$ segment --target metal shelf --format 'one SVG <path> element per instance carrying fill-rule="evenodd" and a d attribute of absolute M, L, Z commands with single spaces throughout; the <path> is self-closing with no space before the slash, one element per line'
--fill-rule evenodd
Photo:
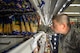
<path fill-rule="evenodd" d="M 29 53 L 32 53 L 37 46 L 37 41 L 40 40 L 42 41 L 41 46 L 41 48 L 44 48 L 43 46 L 45 45 L 46 38 L 46 34 L 44 32 L 40 32 L 38 33 L 32 36 L 35 36 L 31 38 L 23 43 L 17 47 L 8 52 L 9 53 L 27 53 L 25 52 Z M 45 51 L 42 51 L 42 49 L 38 52 L 41 53 Z"/>

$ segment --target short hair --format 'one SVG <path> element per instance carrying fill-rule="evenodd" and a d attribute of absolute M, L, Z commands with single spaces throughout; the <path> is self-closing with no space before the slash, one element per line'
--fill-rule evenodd
<path fill-rule="evenodd" d="M 67 26 L 71 27 L 70 22 L 69 16 L 66 14 L 60 14 L 53 16 L 52 21 L 55 20 L 60 23 L 66 23 L 67 25 Z M 65 16 L 64 15 L 68 17 L 63 17 L 61 16 Z"/>

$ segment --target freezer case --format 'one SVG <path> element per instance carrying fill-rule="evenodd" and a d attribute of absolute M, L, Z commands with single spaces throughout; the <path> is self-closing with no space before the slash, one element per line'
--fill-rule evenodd
<path fill-rule="evenodd" d="M 40 32 L 34 35 L 33 36 L 33 37 L 28 40 L 27 40 L 17 47 L 7 52 L 10 53 L 52 53 L 51 45 L 49 44 L 52 44 L 48 42 L 50 42 L 48 37 L 46 33 L 42 31 L 40 31 Z"/>

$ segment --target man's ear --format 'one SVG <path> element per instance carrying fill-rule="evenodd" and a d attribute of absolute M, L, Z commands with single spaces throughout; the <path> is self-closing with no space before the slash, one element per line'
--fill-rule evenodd
<path fill-rule="evenodd" d="M 64 22 L 61 26 L 63 30 L 66 26 L 66 25 Z"/>

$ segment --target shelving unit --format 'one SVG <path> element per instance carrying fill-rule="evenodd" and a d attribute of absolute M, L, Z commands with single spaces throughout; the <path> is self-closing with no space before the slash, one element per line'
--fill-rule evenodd
<path fill-rule="evenodd" d="M 23 43 L 17 47 L 9 51 L 8 53 L 33 53 L 31 52 L 36 53 L 46 53 L 44 52 L 49 53 L 53 53 L 50 51 L 52 51 L 50 48 L 48 52 L 48 49 L 46 52 L 45 49 L 47 48 L 46 45 L 51 44 L 49 43 L 47 44 L 46 39 L 46 33 L 45 33 L 42 31 L 40 31 L 40 32 L 32 36 L 35 36 L 31 38 Z M 39 42 L 39 46 L 38 44 Z"/>
<path fill-rule="evenodd" d="M 14 34 L 0 34 L 0 53 L 4 52 L 3 53 L 6 53 L 8 51 L 18 46 L 23 43 L 24 41 L 26 41 L 35 35 L 33 36 L 35 33 L 32 33 L 32 32 L 30 34 L 22 35 L 21 34 L 16 35 L 18 34 L 14 35 Z M 9 9 L 2 9 L 0 11 L 1 14 L 0 14 L 0 18 L 6 17 L 4 18 L 5 19 L 5 18 L 10 18 L 11 19 L 11 17 L 10 16 L 12 16 L 12 15 L 18 15 L 21 16 L 21 15 L 27 15 L 27 16 L 30 15 L 30 16 L 36 15 L 37 13 L 35 11 L 27 11 L 27 10 L 24 10 L 24 11 L 20 9 L 16 9 L 16 8 L 15 9 L 9 8 Z M 3 22 L 2 24 L 4 24 Z M 1 6 L 1 5 L 0 5 Z M 1 7 L 0 8 L 1 8 Z"/>

